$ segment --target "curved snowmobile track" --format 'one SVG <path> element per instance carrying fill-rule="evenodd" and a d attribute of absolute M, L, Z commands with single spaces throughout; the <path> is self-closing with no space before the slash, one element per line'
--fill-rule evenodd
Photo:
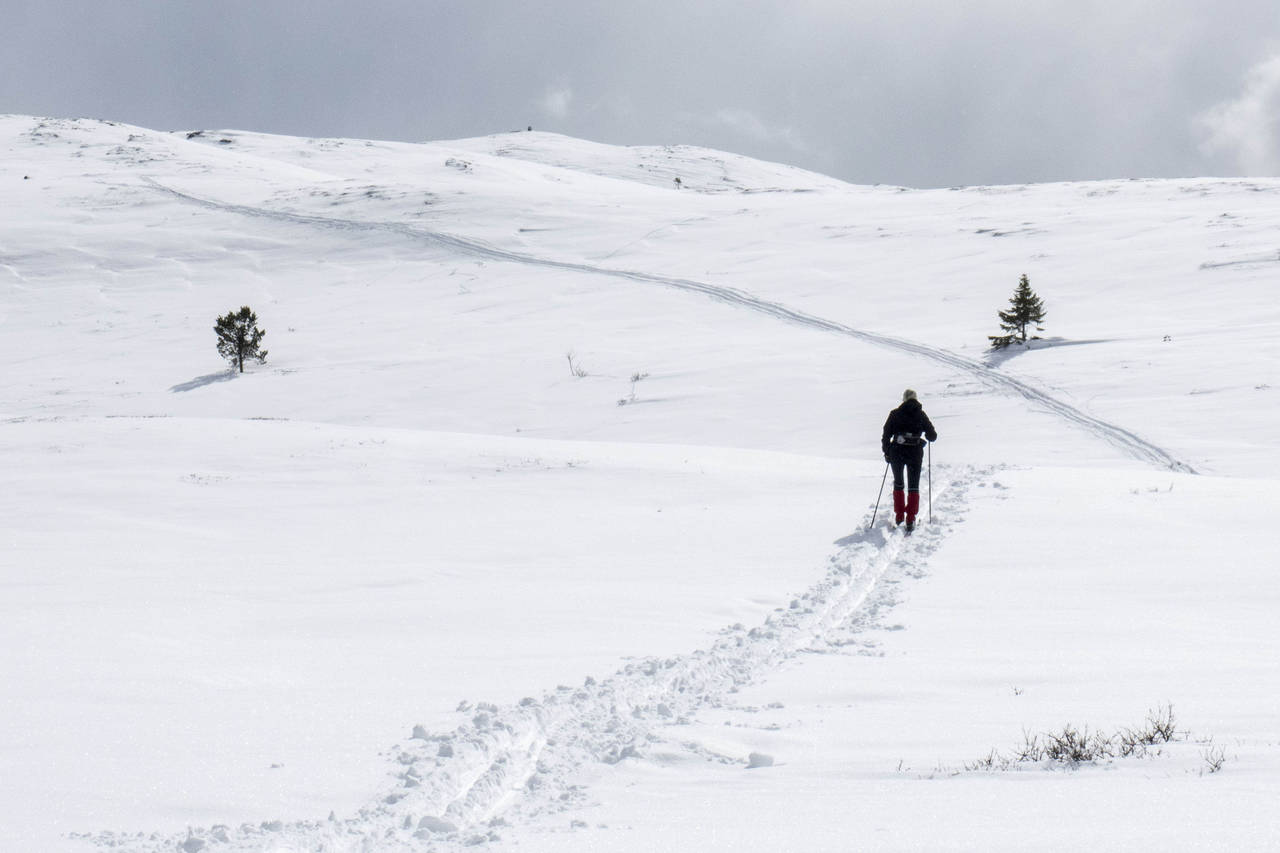
<path fill-rule="evenodd" d="M 389 784 L 352 817 L 190 829 L 185 836 L 107 833 L 77 837 L 122 853 L 159 853 L 173 850 L 214 853 L 309 850 L 326 853 L 455 850 L 501 839 L 506 827 L 581 807 L 586 797 L 581 787 L 583 769 L 643 756 L 649 750 L 689 749 L 681 727 L 703 710 L 728 705 L 738 688 L 763 680 L 787 660 L 809 652 L 840 652 L 894 600 L 882 580 L 920 576 L 930 555 L 946 540 L 950 524 L 924 524 L 909 538 L 887 525 L 868 529 L 865 517 L 857 532 L 840 540 L 821 579 L 752 629 L 739 624 L 723 629 L 709 645 L 682 656 L 636 660 L 604 680 L 586 679 L 580 688 L 560 687 L 538 699 L 530 697 L 505 706 L 463 703 L 459 708 L 471 718 L 448 733 L 434 733 L 417 726 L 409 739 L 391 748 Z M 934 501 L 942 518 L 962 517 L 969 490 L 994 472 L 965 468 L 948 471 L 935 486 Z"/>
<path fill-rule="evenodd" d="M 904 339 L 864 331 L 731 288 L 688 279 L 549 259 L 505 250 L 476 241 L 439 232 L 422 230 L 402 223 L 342 219 L 278 211 L 272 209 L 225 203 L 193 196 L 148 179 L 153 188 L 196 205 L 220 211 L 330 229 L 390 233 L 478 258 L 573 272 L 622 278 L 706 295 L 714 299 L 803 326 L 849 337 L 866 343 L 929 359 L 967 374 L 996 391 L 1020 397 L 1122 450 L 1133 458 L 1175 471 L 1197 473 L 1191 466 L 1160 447 L 1123 428 L 1093 416 L 1029 384 L 980 363 L 942 349 Z"/>

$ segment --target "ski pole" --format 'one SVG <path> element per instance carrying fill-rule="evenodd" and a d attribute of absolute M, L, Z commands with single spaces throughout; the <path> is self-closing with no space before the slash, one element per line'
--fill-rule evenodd
<path fill-rule="evenodd" d="M 878 505 L 881 499 L 888 472 L 890 467 L 887 461 L 884 475 L 882 478 L 882 483 L 877 498 L 869 528 L 873 528 L 876 515 L 878 512 Z"/>
<path fill-rule="evenodd" d="M 928 450 L 928 493 L 929 497 L 928 518 L 929 522 L 932 523 L 932 487 L 931 464 L 931 448 L 932 442 L 929 442 L 927 450 Z"/>

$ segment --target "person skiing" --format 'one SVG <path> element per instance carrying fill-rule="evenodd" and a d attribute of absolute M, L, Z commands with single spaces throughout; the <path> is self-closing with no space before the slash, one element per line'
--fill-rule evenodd
<path fill-rule="evenodd" d="M 915 390 L 907 389 L 903 392 L 902 403 L 889 414 L 882 431 L 882 449 L 886 461 L 893 470 L 895 525 L 902 524 L 905 518 L 907 534 L 913 532 L 919 508 L 919 486 L 925 443 L 937 441 L 937 433 L 919 401 Z"/>

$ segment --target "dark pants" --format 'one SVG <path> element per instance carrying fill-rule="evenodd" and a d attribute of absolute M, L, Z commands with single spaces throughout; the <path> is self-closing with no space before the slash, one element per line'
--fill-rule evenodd
<path fill-rule="evenodd" d="M 901 492 L 904 488 L 904 468 L 906 490 L 912 492 L 918 492 L 919 490 L 924 451 L 922 446 L 891 445 L 889 451 L 888 458 L 893 474 L 894 489 Z"/>

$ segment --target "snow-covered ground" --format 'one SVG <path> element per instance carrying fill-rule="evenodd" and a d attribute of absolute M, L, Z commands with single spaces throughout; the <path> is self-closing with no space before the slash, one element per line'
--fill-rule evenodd
<path fill-rule="evenodd" d="M 1280 180 L 1125 181 L 924 191 L 851 185 L 784 166 L 693 148 L 615 148 L 537 132 L 423 145 L 275 137 L 243 132 L 166 133 L 110 123 L 0 116 L 0 623 L 0 850 L 262 851 L 451 850 L 473 842 L 523 851 L 1269 849 L 1280 846 L 1280 624 L 1275 542 L 1264 525 L 1278 514 Z M 907 385 L 917 389 L 941 436 L 932 453 L 932 518 L 909 540 L 870 518 L 882 477 L 879 428 Z M 1002 760 L 1068 726 L 1117 736 L 1173 709 L 1177 736 L 1133 755 L 1077 764 Z M 1044 342 L 994 358 L 984 345 L 1023 272 L 1049 308 Z M 229 374 L 214 351 L 213 319 L 248 304 L 267 331 L 268 362 Z"/>

